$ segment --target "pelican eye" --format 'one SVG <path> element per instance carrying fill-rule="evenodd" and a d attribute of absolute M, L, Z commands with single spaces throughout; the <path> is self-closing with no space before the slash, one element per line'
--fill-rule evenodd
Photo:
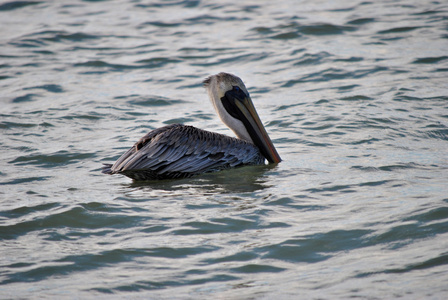
<path fill-rule="evenodd" d="M 239 90 L 241 89 L 237 86 L 233 86 L 233 90 L 237 92 L 241 91 Z"/>

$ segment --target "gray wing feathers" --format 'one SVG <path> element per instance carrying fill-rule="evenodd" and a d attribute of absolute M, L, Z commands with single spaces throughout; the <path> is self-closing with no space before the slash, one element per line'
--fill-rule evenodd
<path fill-rule="evenodd" d="M 152 172 L 151 176 L 164 177 L 172 177 L 168 174 L 174 174 L 173 177 L 188 176 L 200 173 L 214 171 L 249 164 L 260 164 L 264 163 L 264 158 L 259 151 L 257 147 L 252 144 L 242 140 L 180 124 L 173 124 L 152 131 L 142 138 L 130 149 L 117 160 L 112 167 L 108 167 L 109 173 L 122 173 L 127 175 L 133 172 Z"/>

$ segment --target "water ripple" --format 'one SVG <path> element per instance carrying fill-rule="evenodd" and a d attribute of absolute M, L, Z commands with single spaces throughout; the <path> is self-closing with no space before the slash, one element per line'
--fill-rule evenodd
<path fill-rule="evenodd" d="M 13 160 L 8 162 L 17 165 L 37 165 L 44 168 L 51 168 L 56 166 L 60 166 L 75 163 L 84 159 L 93 157 L 97 154 L 93 153 L 71 153 L 67 151 L 63 150 L 50 155 L 36 154 L 32 154 L 24 156 L 20 156 Z"/>
<path fill-rule="evenodd" d="M 39 1 L 12 1 L 0 5 L 0 11 L 10 11 L 22 8 L 33 5 L 37 5 L 41 3 L 43 3 Z"/>
<path fill-rule="evenodd" d="M 333 68 L 329 68 L 321 71 L 308 74 L 299 79 L 290 80 L 283 84 L 282 87 L 291 87 L 299 83 L 316 82 L 332 80 L 344 80 L 350 78 L 356 78 L 354 79 L 363 78 L 369 76 L 375 73 L 388 71 L 390 69 L 387 67 L 377 66 L 372 68 L 368 68 L 363 70 L 348 71 L 341 69 Z"/>
<path fill-rule="evenodd" d="M 0 75 L 1 101 L 0 237 L 1 241 L 0 276 L 2 298 L 58 298 L 73 294 L 80 298 L 104 297 L 169 299 L 174 298 L 270 299 L 317 298 L 442 298 L 446 295 L 447 203 L 446 195 L 448 123 L 446 83 L 447 59 L 446 7 L 439 2 L 367 1 L 327 1 L 300 3 L 288 0 L 250 4 L 244 2 L 164 1 L 80 1 L 68 5 L 57 1 L 7 1 L 0 4 L 2 27 Z M 266 128 L 283 160 L 280 164 L 242 168 L 173 181 L 133 182 L 121 176 L 106 176 L 100 173 L 102 162 L 111 162 L 149 130 L 178 121 L 233 136 L 216 116 L 201 83 L 204 78 L 222 70 L 242 76 Z"/>

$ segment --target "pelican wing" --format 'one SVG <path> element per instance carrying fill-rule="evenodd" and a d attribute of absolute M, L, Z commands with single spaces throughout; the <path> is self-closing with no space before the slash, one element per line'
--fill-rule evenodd
<path fill-rule="evenodd" d="M 137 180 L 189 177 L 201 173 L 221 170 L 242 165 L 257 164 L 264 164 L 264 158 L 257 147 L 248 142 L 223 135 L 180 124 L 173 124 L 153 130 L 142 138 L 112 165 L 106 165 L 103 169 L 103 173 L 111 174 L 120 173 Z"/>

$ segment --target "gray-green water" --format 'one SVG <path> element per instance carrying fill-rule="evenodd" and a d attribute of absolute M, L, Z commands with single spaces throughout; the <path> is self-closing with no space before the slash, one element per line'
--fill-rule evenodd
<path fill-rule="evenodd" d="M 0 6 L 0 299 L 68 298 L 219 299 L 445 299 L 448 291 L 448 38 L 447 21 L 448 5 L 443 1 L 132 1 L 1 1 Z M 111 163 L 144 134 L 157 127 L 177 122 L 232 135 L 217 118 L 201 84 L 203 77 L 222 71 L 235 73 L 245 81 L 265 126 L 284 161 L 276 166 L 249 167 L 174 181 L 134 183 L 126 177 L 102 175 L 100 170 L 102 163 Z"/>

